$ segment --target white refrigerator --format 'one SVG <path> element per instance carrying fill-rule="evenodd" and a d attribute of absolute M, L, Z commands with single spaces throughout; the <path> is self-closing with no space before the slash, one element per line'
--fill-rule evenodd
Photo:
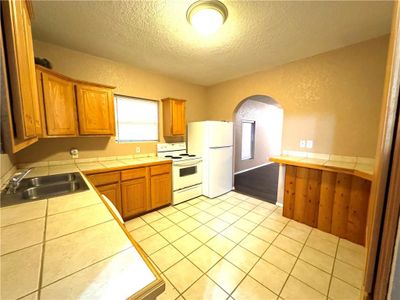
<path fill-rule="evenodd" d="M 203 181 L 202 183 L 203 195 L 212 198 L 219 196 L 232 190 L 233 184 L 233 123 L 222 121 L 203 121 L 201 122 L 192 122 L 188 124 L 188 153 L 197 155 L 203 157 Z"/>

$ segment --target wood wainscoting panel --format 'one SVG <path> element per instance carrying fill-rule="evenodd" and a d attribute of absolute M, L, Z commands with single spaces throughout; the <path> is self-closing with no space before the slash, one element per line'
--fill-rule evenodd
<path fill-rule="evenodd" d="M 283 216 L 288 218 L 293 219 L 294 214 L 295 194 L 296 173 L 297 167 L 288 165 L 286 166 L 285 179 L 285 193 L 284 197 Z"/>
<path fill-rule="evenodd" d="M 307 200 L 304 213 L 304 223 L 308 225 L 313 227 L 317 227 L 318 222 L 319 202 L 320 197 L 321 177 L 321 170 L 309 169 L 308 174 L 307 196 Z"/>
<path fill-rule="evenodd" d="M 335 194 L 335 190 L 337 173 L 328 171 L 323 171 L 321 178 L 321 183 L 319 204 L 318 225 L 318 229 L 327 232 L 331 232 L 332 217 L 333 205 Z"/>
<path fill-rule="evenodd" d="M 305 214 L 305 210 L 307 202 L 308 175 L 310 169 L 301 167 L 297 167 L 295 185 L 295 196 L 294 215 L 293 219 L 299 222 L 304 223 Z"/>
<path fill-rule="evenodd" d="M 347 227 L 347 223 L 349 207 L 351 187 L 352 175 L 338 173 L 336 183 L 334 200 L 332 214 L 332 225 L 331 229 L 331 233 L 342 238 L 346 238 Z"/>

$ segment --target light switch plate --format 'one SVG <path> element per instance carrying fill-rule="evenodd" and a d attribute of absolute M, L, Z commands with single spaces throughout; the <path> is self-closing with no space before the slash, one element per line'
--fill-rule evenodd
<path fill-rule="evenodd" d="M 299 148 L 305 148 L 306 146 L 306 140 L 300 140 L 299 146 L 301 147 Z"/>
<path fill-rule="evenodd" d="M 311 149 L 313 146 L 313 140 L 307 140 L 306 143 L 306 148 L 307 148 Z"/>
<path fill-rule="evenodd" d="M 71 148 L 73 149 L 70 149 L 70 154 L 72 159 L 76 159 L 79 158 L 79 150 L 75 148 Z"/>
<path fill-rule="evenodd" d="M 140 153 L 141 151 L 141 150 L 140 146 L 137 146 L 136 149 L 136 153 Z"/>

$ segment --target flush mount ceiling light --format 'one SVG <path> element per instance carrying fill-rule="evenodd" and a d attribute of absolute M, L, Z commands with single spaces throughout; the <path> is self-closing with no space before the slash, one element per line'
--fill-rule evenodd
<path fill-rule="evenodd" d="M 186 16 L 189 23 L 200 33 L 204 35 L 208 35 L 216 32 L 219 28 L 226 20 L 228 15 L 228 11 L 225 5 L 221 2 L 217 0 L 201 0 L 192 4 L 187 11 L 187 15 Z"/>

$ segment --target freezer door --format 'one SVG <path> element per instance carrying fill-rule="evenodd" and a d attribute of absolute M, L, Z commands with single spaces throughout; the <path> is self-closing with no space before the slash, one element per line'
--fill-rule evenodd
<path fill-rule="evenodd" d="M 208 168 L 207 173 L 208 177 L 205 185 L 203 181 L 203 192 L 207 197 L 212 198 L 219 196 L 232 190 L 233 182 L 233 174 L 232 151 L 232 146 L 229 147 L 215 148 L 208 150 L 208 162 L 207 160 Z"/>
<path fill-rule="evenodd" d="M 233 123 L 231 122 L 213 121 L 209 121 L 205 123 L 207 128 L 206 134 L 206 138 L 209 140 L 207 144 L 208 148 L 220 147 L 233 146 Z"/>

